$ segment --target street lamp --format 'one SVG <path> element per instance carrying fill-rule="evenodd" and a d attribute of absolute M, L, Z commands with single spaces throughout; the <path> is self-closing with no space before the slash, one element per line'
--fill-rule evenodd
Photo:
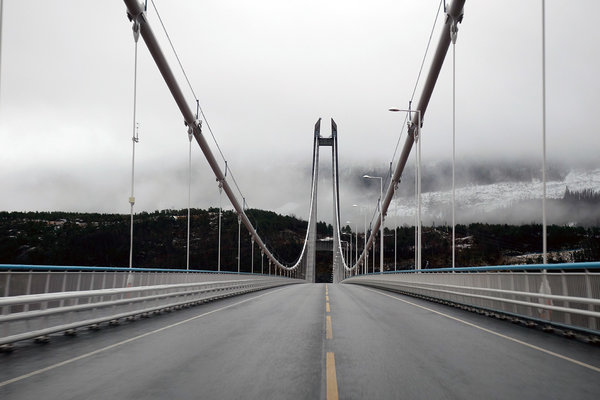
<path fill-rule="evenodd" d="M 380 273 L 383 273 L 383 254 L 384 248 L 383 244 L 384 240 L 383 221 L 383 212 L 382 208 L 383 192 L 382 190 L 383 186 L 383 177 L 377 177 L 368 175 L 364 175 L 363 178 L 370 179 L 380 179 L 380 196 L 379 200 L 380 222 Z"/>
<path fill-rule="evenodd" d="M 422 245 L 421 240 L 422 236 L 421 227 L 421 137 L 421 111 L 408 109 L 390 108 L 389 111 L 394 112 L 407 112 L 410 119 L 412 116 L 412 112 L 417 113 L 417 124 L 416 129 L 412 123 L 412 118 L 409 124 L 409 133 L 411 127 L 413 134 L 414 140 L 417 144 L 417 150 L 415 154 L 416 167 L 415 170 L 416 177 L 415 181 L 415 194 L 417 206 L 416 218 L 415 243 L 415 269 L 421 270 L 421 249 Z"/>

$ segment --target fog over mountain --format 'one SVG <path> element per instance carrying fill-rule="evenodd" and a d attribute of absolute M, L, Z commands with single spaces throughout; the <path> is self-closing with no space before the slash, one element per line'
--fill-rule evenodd
<path fill-rule="evenodd" d="M 505 223 L 511 224 L 540 223 L 542 219 L 542 200 L 541 163 L 525 160 L 516 160 L 512 162 L 488 161 L 472 161 L 456 163 L 456 222 L 465 224 L 472 222 Z M 567 188 L 573 192 L 582 192 L 586 190 L 600 193 L 600 167 L 582 163 L 572 167 L 565 163 L 553 163 L 547 167 L 548 224 L 597 225 L 600 221 L 600 203 L 592 201 L 577 202 L 572 198 L 568 200 L 564 199 Z M 452 166 L 450 162 L 424 163 L 422 174 L 422 216 L 424 224 L 451 224 L 452 218 L 451 198 L 452 176 Z M 415 208 L 414 164 L 408 164 L 405 169 L 403 182 L 399 185 L 395 199 L 388 211 L 388 220 L 390 224 L 414 224 Z M 369 187 L 373 195 L 368 199 L 373 205 L 379 196 L 372 182 L 359 179 L 362 176 L 349 169 L 344 171 L 340 181 L 350 180 L 357 187 Z M 373 171 L 376 175 L 389 177 L 389 171 Z"/>
<path fill-rule="evenodd" d="M 0 209 L 8 211 L 64 211 L 128 213 L 129 209 L 127 201 L 130 188 L 130 172 L 126 165 L 116 164 L 98 171 L 92 168 L 93 159 L 87 163 L 76 160 L 39 170 L 14 170 L 0 172 L 9 196 L 0 197 Z M 457 160 L 456 181 L 457 223 L 481 222 L 521 224 L 541 221 L 541 161 L 516 159 L 511 161 L 493 160 Z M 310 161 L 277 160 L 277 169 L 248 157 L 242 167 L 232 165 L 233 176 L 249 207 L 265 209 L 306 219 L 308 215 L 311 173 Z M 577 205 L 561 202 L 567 188 L 572 191 L 600 191 L 600 167 L 591 163 L 549 162 L 547 177 L 548 215 L 548 224 L 600 224 L 599 204 L 582 203 Z M 187 164 L 167 159 L 160 163 L 144 165 L 136 170 L 136 212 L 187 208 Z M 350 221 L 362 231 L 366 213 L 367 226 L 374 215 L 379 193 L 379 181 L 361 178 L 365 174 L 389 178 L 390 170 L 375 167 L 376 161 L 361 163 L 340 158 L 340 201 L 342 222 Z M 450 161 L 424 162 L 422 176 L 423 224 L 451 224 L 451 165 Z M 388 224 L 412 225 L 414 221 L 414 160 L 412 156 L 408 162 L 393 202 L 388 211 Z M 191 205 L 196 208 L 219 207 L 219 194 L 216 182 L 205 161 L 195 158 L 193 162 Z M 318 219 L 330 223 L 332 219 L 331 159 L 329 154 L 321 154 L 318 195 Z M 232 208 L 224 193 L 220 201 L 225 209 Z M 89 193 L 90 180 L 95 188 Z M 362 206 L 359 210 L 354 204 Z"/>

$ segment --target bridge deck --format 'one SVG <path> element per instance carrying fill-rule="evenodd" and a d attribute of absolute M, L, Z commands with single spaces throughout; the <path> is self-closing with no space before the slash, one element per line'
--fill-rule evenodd
<path fill-rule="evenodd" d="M 595 399 L 600 388 L 600 351 L 592 346 L 440 305 L 353 285 L 304 284 L 245 295 L 214 302 L 186 310 L 95 331 L 84 332 L 75 338 L 56 336 L 49 345 L 19 344 L 14 354 L 0 355 L 0 399 L 94 399 L 117 398 L 175 399 L 292 398 L 302 399 L 333 398 L 337 392 L 342 399 L 534 398 L 562 398 Z"/>

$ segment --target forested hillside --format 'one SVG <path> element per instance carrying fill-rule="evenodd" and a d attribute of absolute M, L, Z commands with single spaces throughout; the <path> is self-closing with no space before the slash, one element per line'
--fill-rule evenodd
<path fill-rule="evenodd" d="M 129 215 L 52 212 L 0 212 L 0 263 L 126 267 L 129 259 L 130 224 Z M 467 266 L 532 263 L 540 261 L 542 248 L 541 225 L 507 225 L 471 224 L 457 226 L 457 266 Z M 133 266 L 140 267 L 186 268 L 187 210 L 164 210 L 150 213 L 143 212 L 135 215 Z M 293 263 L 298 258 L 306 232 L 306 222 L 292 216 L 284 216 L 268 211 L 249 209 L 247 214 L 270 250 L 284 263 Z M 588 261 L 600 260 L 600 227 L 589 227 L 548 226 L 548 246 L 551 262 Z M 207 210 L 193 209 L 191 213 L 190 264 L 191 269 L 216 269 L 218 241 L 218 209 L 212 208 Z M 411 268 L 414 264 L 414 228 L 404 226 L 395 230 L 388 226 L 385 230 L 385 265 L 387 270 L 393 270 L 395 261 L 398 269 Z M 423 245 L 422 256 L 424 268 L 446 267 L 451 265 L 451 228 L 444 226 L 430 226 L 423 229 Z M 234 211 L 224 211 L 222 215 L 221 260 L 222 271 L 237 271 L 238 221 Z M 250 271 L 252 248 L 249 233 L 241 226 L 241 271 Z M 330 278 L 331 254 L 317 253 L 319 280 Z M 331 237 L 332 226 L 318 222 L 318 238 Z M 260 272 L 261 254 L 255 245 L 254 260 L 255 271 Z M 363 237 L 360 233 L 358 243 L 362 251 Z M 345 226 L 344 231 L 351 233 L 350 226 Z M 395 253 L 394 231 L 397 235 Z"/>

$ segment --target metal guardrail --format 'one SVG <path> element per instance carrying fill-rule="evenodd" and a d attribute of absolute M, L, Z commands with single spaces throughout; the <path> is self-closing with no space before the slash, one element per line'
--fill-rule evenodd
<path fill-rule="evenodd" d="M 305 282 L 298 280 L 274 276 L 256 275 L 221 274 L 176 270 L 113 269 L 89 267 L 60 267 L 0 265 L 0 344 L 7 345 L 18 341 L 35 338 L 45 338 L 52 333 L 61 332 L 73 333 L 77 328 L 95 326 L 104 322 L 115 323 L 121 319 L 179 308 L 228 296 L 236 295 L 283 285 Z"/>
<path fill-rule="evenodd" d="M 569 264 L 486 267 L 412 271 L 400 271 L 396 273 L 372 274 L 348 278 L 342 282 L 362 285 L 445 301 L 546 324 L 579 331 L 598 336 L 600 335 L 600 263 L 573 263 Z"/>

